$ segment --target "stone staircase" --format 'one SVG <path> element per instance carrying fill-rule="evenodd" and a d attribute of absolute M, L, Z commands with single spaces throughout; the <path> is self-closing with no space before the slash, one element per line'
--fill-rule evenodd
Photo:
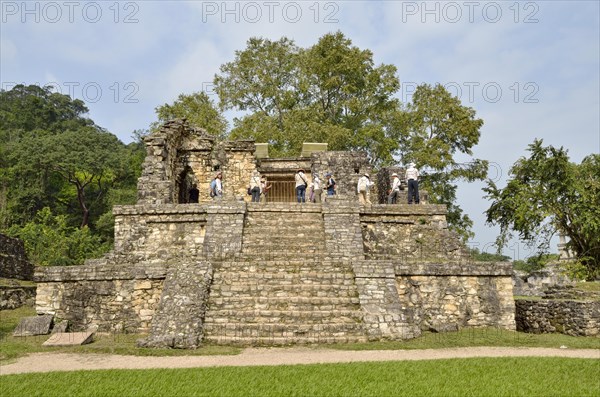
<path fill-rule="evenodd" d="M 262 261 L 254 259 L 246 262 L 239 261 L 215 263 L 212 287 L 208 301 L 208 308 L 204 324 L 205 340 L 215 343 L 266 344 L 317 343 L 328 343 L 358 341 L 366 340 L 362 322 L 362 314 L 353 274 L 349 264 L 327 261 L 305 261 L 296 259 L 273 261 Z"/>
<path fill-rule="evenodd" d="M 366 340 L 358 292 L 350 262 L 338 260 L 325 259 L 325 237 L 321 211 L 318 205 L 308 209 L 287 204 L 286 209 L 292 209 L 282 217 L 281 208 L 276 212 L 262 211 L 254 211 L 250 206 L 246 216 L 241 255 L 234 260 L 214 263 L 213 282 L 208 301 L 208 307 L 204 323 L 205 340 L 213 343 L 224 344 L 251 344 L 278 345 L 300 343 L 340 343 Z"/>
<path fill-rule="evenodd" d="M 320 204 L 288 204 L 273 203 L 268 205 L 261 204 L 255 205 L 249 204 L 244 224 L 242 251 L 242 257 L 249 257 L 268 260 L 301 258 L 320 259 L 325 253 L 325 238 L 322 213 Z"/>

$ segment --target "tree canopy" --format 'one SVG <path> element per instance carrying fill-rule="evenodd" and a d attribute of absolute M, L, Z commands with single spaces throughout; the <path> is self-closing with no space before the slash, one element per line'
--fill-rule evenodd
<path fill-rule="evenodd" d="M 569 238 L 567 248 L 573 252 L 586 269 L 586 278 L 600 277 L 600 196 L 600 155 L 594 154 L 585 157 L 580 164 L 571 163 L 566 149 L 549 146 L 545 147 L 542 140 L 536 140 L 528 146 L 529 158 L 520 158 L 510 169 L 511 177 L 504 188 L 498 188 L 494 182 L 488 181 L 485 190 L 492 204 L 486 212 L 488 224 L 501 226 L 497 244 L 501 249 L 515 233 L 522 240 L 536 244 L 541 251 L 548 250 L 551 238 L 558 231 Z"/>
<path fill-rule="evenodd" d="M 28 247 L 47 247 L 48 251 L 72 253 L 62 262 L 55 257 L 52 261 L 38 252 L 32 257 L 40 259 L 39 263 L 54 264 L 60 263 L 71 264 L 109 248 L 112 237 L 112 205 L 134 203 L 136 196 L 136 185 L 145 152 L 138 144 L 124 145 L 117 137 L 101 128 L 85 116 L 87 109 L 82 102 L 61 94 L 53 93 L 49 88 L 19 85 L 8 91 L 0 90 L 0 139 L 3 143 L 0 147 L 0 229 L 12 235 L 24 238 Z M 64 251 L 60 245 L 78 247 Z M 53 232 L 56 238 L 46 239 Z"/>
<path fill-rule="evenodd" d="M 423 84 L 417 87 L 411 102 L 403 106 L 396 97 L 400 87 L 396 66 L 387 64 L 375 65 L 372 52 L 358 48 L 340 32 L 325 34 L 316 44 L 307 48 L 300 48 L 291 40 L 285 37 L 276 41 L 260 38 L 250 38 L 244 50 L 236 51 L 234 60 L 223 65 L 213 81 L 222 108 L 249 112 L 244 116 L 235 119 L 229 138 L 250 138 L 270 144 L 270 154 L 274 157 L 299 155 L 303 142 L 327 142 L 329 150 L 361 150 L 366 151 L 373 166 L 378 167 L 412 161 L 425 171 L 424 184 L 433 202 L 447 204 L 449 208 L 448 223 L 465 238 L 471 236 L 472 222 L 456 202 L 456 182 L 460 180 L 472 181 L 485 179 L 487 172 L 488 162 L 474 158 L 466 164 L 457 164 L 456 155 L 472 156 L 472 149 L 478 142 L 483 121 L 477 117 L 473 109 L 462 105 L 459 99 L 451 95 L 443 86 Z"/>
<path fill-rule="evenodd" d="M 234 127 L 231 132 L 231 138 L 252 138 L 270 143 L 273 156 L 299 155 L 303 142 L 313 141 L 328 142 L 330 150 L 343 150 L 358 149 L 366 151 L 375 165 L 393 162 L 393 144 L 386 142 L 389 131 L 383 123 L 387 113 L 396 110 L 399 102 L 392 96 L 400 88 L 394 65 L 375 66 L 372 52 L 355 47 L 341 32 L 323 35 L 314 46 L 304 49 L 295 45 L 293 41 L 285 37 L 277 41 L 259 38 L 250 39 L 245 50 L 236 51 L 234 60 L 221 66 L 219 75 L 215 76 L 214 83 L 223 108 L 251 112 L 246 116 L 234 120 Z"/>
<path fill-rule="evenodd" d="M 407 104 L 405 112 L 400 112 L 395 123 L 400 131 L 398 145 L 399 156 L 405 164 L 411 161 L 423 168 L 423 185 L 429 192 L 433 202 L 448 204 L 448 220 L 465 238 L 472 235 L 469 231 L 472 225 L 471 220 L 456 203 L 457 180 L 464 180 L 470 182 L 483 179 L 487 176 L 488 162 L 480 159 L 472 159 L 468 162 L 459 164 L 456 160 L 456 154 L 473 155 L 472 149 L 479 141 L 483 120 L 476 118 L 475 110 L 462 104 L 458 98 L 453 96 L 440 84 L 433 86 L 422 84 L 416 88 L 411 102 Z"/>

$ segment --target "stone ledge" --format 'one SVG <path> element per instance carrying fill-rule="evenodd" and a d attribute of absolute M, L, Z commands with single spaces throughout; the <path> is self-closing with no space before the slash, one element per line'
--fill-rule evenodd
<path fill-rule="evenodd" d="M 140 205 L 114 206 L 113 209 L 113 215 L 117 216 L 120 215 L 159 215 L 182 214 L 206 214 L 208 205 L 206 204 L 142 204 Z"/>
<path fill-rule="evenodd" d="M 167 263 L 138 263 L 134 265 L 124 264 L 105 264 L 76 266 L 36 267 L 34 277 L 35 282 L 53 282 L 76 281 L 121 280 L 142 279 L 163 279 L 166 277 Z"/>
<path fill-rule="evenodd" d="M 391 205 L 385 204 L 371 204 L 373 205 L 360 207 L 360 212 L 361 216 L 377 215 L 405 215 L 409 216 L 430 215 L 447 215 L 447 209 L 446 205 L 436 204 L 415 204 L 411 205 L 407 204 L 395 204 Z"/>
<path fill-rule="evenodd" d="M 249 203 L 247 206 L 247 212 L 281 212 L 316 213 L 320 213 L 324 210 L 320 203 L 302 203 L 304 204 L 296 203 Z"/>

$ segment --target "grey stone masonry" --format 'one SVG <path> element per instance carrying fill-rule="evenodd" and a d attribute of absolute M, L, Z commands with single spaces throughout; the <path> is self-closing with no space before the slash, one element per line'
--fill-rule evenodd
<path fill-rule="evenodd" d="M 307 203 L 303 204 L 291 203 L 270 203 L 266 205 L 258 203 L 248 203 L 244 223 L 243 244 L 242 251 L 244 258 L 254 258 L 264 260 L 289 259 L 298 259 L 302 258 L 313 260 L 322 258 L 325 253 L 325 239 L 322 210 L 321 204 Z"/>
<path fill-rule="evenodd" d="M 326 204 L 323 205 L 323 219 L 325 231 L 326 251 L 328 256 L 351 259 L 364 259 L 363 242 L 360 225 L 359 208 L 358 203 L 353 201 L 349 202 L 338 196 L 328 197 Z"/>
<path fill-rule="evenodd" d="M 0 277 L 5 278 L 12 278 L 24 280 L 33 280 L 34 265 L 28 261 L 25 251 L 24 245 L 22 241 L 18 239 L 12 238 L 0 233 Z"/>
<path fill-rule="evenodd" d="M 353 261 L 353 267 L 356 277 L 356 282 L 364 315 L 363 319 L 367 333 L 372 340 L 384 339 L 410 339 L 420 335 L 421 331 L 414 317 L 414 312 L 412 308 L 403 307 L 400 301 L 395 276 L 393 264 L 389 263 L 383 266 L 365 261 Z"/>
<path fill-rule="evenodd" d="M 246 204 L 243 202 L 237 202 L 231 201 L 207 205 L 206 210 L 207 214 L 206 235 L 204 239 L 203 247 L 204 257 L 216 260 L 220 260 L 229 258 L 242 250 L 242 237 L 244 226 L 244 218 L 246 211 Z"/>
<path fill-rule="evenodd" d="M 528 300 L 516 299 L 516 322 L 518 331 L 534 333 L 552 333 L 556 332 L 574 336 L 600 336 L 600 301 L 546 300 Z"/>
<path fill-rule="evenodd" d="M 10 310 L 18 308 L 22 306 L 33 306 L 35 302 L 36 290 L 36 286 L 16 286 L 14 287 L 0 286 L 0 310 Z"/>
<path fill-rule="evenodd" d="M 269 344 L 346 342 L 373 339 L 399 339 L 417 337 L 422 330 L 493 326 L 515 329 L 510 263 L 473 264 L 462 255 L 464 249 L 448 231 L 443 206 L 374 205 L 361 207 L 355 202 L 334 196 L 322 204 L 306 203 L 248 203 L 224 200 L 207 204 L 140 205 L 115 208 L 117 239 L 114 252 L 101 259 L 88 261 L 85 266 L 41 268 L 36 272 L 38 291 L 36 303 L 38 312 L 55 314 L 59 320 L 69 320 L 75 330 L 83 330 L 95 324 L 102 331 L 151 332 L 146 346 L 195 347 L 204 339 L 217 343 Z M 415 247 L 420 233 L 430 254 L 421 256 L 399 255 L 406 247 Z M 444 240 L 444 244 L 429 244 L 426 240 Z M 214 272 L 211 282 L 209 268 Z"/>
<path fill-rule="evenodd" d="M 176 266 L 170 267 L 166 278 L 159 305 L 152 319 L 151 328 L 149 337 L 138 341 L 138 345 L 144 347 L 179 348 L 197 348 L 201 343 L 204 335 L 203 330 L 203 322 L 213 272 L 211 264 L 207 262 L 198 262 L 192 259 L 178 261 Z"/>
<path fill-rule="evenodd" d="M 239 260 L 215 264 L 215 271 L 204 325 L 207 340 L 219 344 L 257 344 L 278 345 L 296 343 L 325 343 L 359 341 L 366 341 L 362 319 L 363 315 L 350 263 L 335 261 L 316 261 L 302 258 L 282 260 Z"/>
<path fill-rule="evenodd" d="M 358 179 L 365 173 L 372 174 L 372 170 L 368 160 L 366 152 L 352 152 L 329 151 L 325 152 L 318 152 L 311 155 L 312 164 L 311 173 L 318 173 L 322 180 L 325 181 L 325 175 L 328 171 L 333 173 L 334 178 L 337 184 L 336 189 L 337 195 L 352 201 L 356 200 Z M 371 189 L 372 202 L 377 202 L 376 198 L 377 196 L 376 187 Z M 369 175 L 375 182 L 376 175 Z"/>

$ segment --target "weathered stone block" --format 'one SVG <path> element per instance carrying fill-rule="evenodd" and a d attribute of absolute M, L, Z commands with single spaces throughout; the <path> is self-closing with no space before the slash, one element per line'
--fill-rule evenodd
<path fill-rule="evenodd" d="M 22 318 L 18 325 L 13 333 L 13 336 L 19 337 L 41 335 L 49 334 L 53 323 L 54 315 L 44 314 L 46 315 L 35 316 Z"/>

